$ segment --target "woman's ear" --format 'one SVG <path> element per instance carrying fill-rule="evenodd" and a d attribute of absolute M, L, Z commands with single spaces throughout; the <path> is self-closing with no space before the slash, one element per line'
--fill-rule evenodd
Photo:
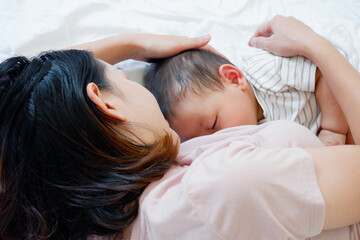
<path fill-rule="evenodd" d="M 236 67 L 230 64 L 224 64 L 219 67 L 219 73 L 221 80 L 222 81 L 224 85 L 229 84 L 230 84 L 237 87 L 241 87 L 242 90 L 244 90 L 248 87 L 248 83 L 242 72 Z"/>
<path fill-rule="evenodd" d="M 123 113 L 108 101 L 105 100 L 101 95 L 100 89 L 98 87 L 95 83 L 92 82 L 87 85 L 86 91 L 89 98 L 96 106 L 102 113 L 111 118 L 114 119 L 122 121 L 126 121 L 126 118 Z"/>

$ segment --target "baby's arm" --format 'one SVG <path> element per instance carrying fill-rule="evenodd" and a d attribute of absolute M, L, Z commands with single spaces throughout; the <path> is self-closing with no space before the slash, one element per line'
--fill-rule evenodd
<path fill-rule="evenodd" d="M 344 115 L 342 111 L 325 80 L 321 73 L 319 69 L 317 69 L 316 74 L 316 88 L 315 93 L 320 106 L 321 111 L 322 115 L 321 124 L 321 130 L 318 136 L 322 142 L 326 145 L 338 145 L 346 143 L 346 136 L 348 132 L 348 124 Z"/>

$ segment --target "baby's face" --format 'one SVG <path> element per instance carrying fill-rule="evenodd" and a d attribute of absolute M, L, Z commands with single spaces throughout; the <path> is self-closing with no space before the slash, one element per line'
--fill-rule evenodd
<path fill-rule="evenodd" d="M 182 142 L 195 137 L 210 134 L 225 128 L 243 125 L 253 125 L 257 124 L 257 102 L 250 96 L 234 86 L 230 85 L 226 85 L 224 90 L 214 91 L 209 91 L 201 95 L 202 96 L 190 93 L 188 93 L 175 109 L 177 114 L 175 118 L 169 120 L 170 125 L 179 135 Z"/>

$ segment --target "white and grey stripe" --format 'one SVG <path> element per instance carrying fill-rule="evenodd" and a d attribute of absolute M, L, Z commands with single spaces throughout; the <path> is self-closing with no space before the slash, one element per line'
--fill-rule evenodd
<path fill-rule="evenodd" d="M 259 50 L 256 54 L 244 59 L 242 65 L 242 71 L 254 90 L 255 95 L 260 105 L 263 109 L 265 119 L 260 123 L 268 121 L 283 119 L 288 119 L 299 123 L 310 129 L 312 132 L 316 133 L 320 125 L 321 118 L 320 109 L 315 96 L 315 79 L 316 65 L 312 63 L 309 59 L 299 56 L 288 58 L 279 57 L 262 50 Z"/>

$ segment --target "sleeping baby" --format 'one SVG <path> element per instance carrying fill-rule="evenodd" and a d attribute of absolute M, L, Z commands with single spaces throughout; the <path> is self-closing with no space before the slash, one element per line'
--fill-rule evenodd
<path fill-rule="evenodd" d="M 348 127 L 345 117 L 337 103 L 321 73 L 314 63 L 302 56 L 287 58 L 276 56 L 263 50 L 258 51 L 242 60 L 241 67 L 237 67 L 226 59 L 212 52 L 200 49 L 193 49 L 169 58 L 156 60 L 148 69 L 144 79 L 145 85 L 155 96 L 165 117 L 171 126 L 179 135 L 182 141 L 199 136 L 210 134 L 228 127 L 259 124 L 273 120 L 288 119 L 304 125 L 320 138 L 325 145 L 332 145 L 345 144 Z"/>

